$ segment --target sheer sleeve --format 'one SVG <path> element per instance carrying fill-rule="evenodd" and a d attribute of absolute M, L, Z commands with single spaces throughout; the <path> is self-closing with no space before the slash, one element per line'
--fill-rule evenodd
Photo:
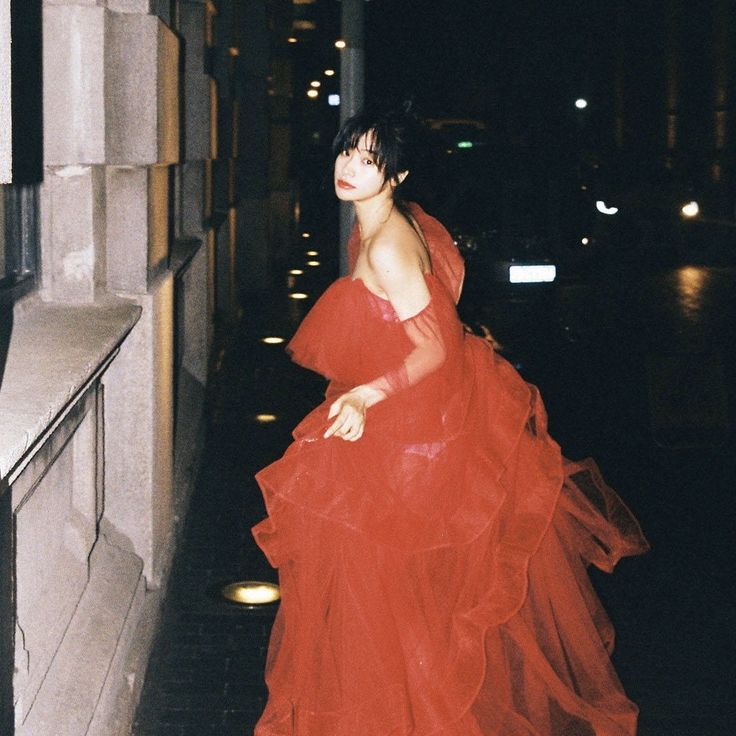
<path fill-rule="evenodd" d="M 445 362 L 447 355 L 447 347 L 442 328 L 437 312 L 435 299 L 431 298 L 427 306 L 416 315 L 400 322 L 406 337 L 411 346 L 410 351 L 401 364 L 370 382 L 369 386 L 382 392 L 388 397 L 404 389 L 417 384 L 423 379 L 440 368 Z"/>

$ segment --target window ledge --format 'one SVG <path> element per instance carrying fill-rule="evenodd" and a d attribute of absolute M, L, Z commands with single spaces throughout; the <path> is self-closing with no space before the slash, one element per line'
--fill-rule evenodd
<path fill-rule="evenodd" d="M 8 345 L 0 347 L 0 358 L 7 347 L 7 357 L 4 370 L 0 367 L 0 479 L 20 471 L 20 462 L 32 448 L 40 443 L 79 395 L 112 356 L 140 317 L 141 309 L 137 305 L 117 297 L 107 297 L 93 304 L 77 305 L 45 303 L 36 295 L 31 295 L 16 306 Z"/>

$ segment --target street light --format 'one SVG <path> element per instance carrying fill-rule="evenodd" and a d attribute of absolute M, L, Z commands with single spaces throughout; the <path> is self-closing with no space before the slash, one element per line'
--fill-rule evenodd
<path fill-rule="evenodd" d="M 603 200 L 597 200 L 595 204 L 597 211 L 602 214 L 609 215 L 614 215 L 618 213 L 618 208 L 614 206 L 607 206 Z"/>
<path fill-rule="evenodd" d="M 681 213 L 684 218 L 691 219 L 697 217 L 700 212 L 700 208 L 698 202 L 694 200 L 692 200 L 681 207 Z"/>

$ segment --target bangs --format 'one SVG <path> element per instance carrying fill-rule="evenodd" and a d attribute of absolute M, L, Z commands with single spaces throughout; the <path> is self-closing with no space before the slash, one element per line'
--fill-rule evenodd
<path fill-rule="evenodd" d="M 333 155 L 337 156 L 344 151 L 355 149 L 363 135 L 370 143 L 370 152 L 373 157 L 378 168 L 383 171 L 386 178 L 394 178 L 399 174 L 398 160 L 399 156 L 398 141 L 389 132 L 385 121 L 380 118 L 366 115 L 357 115 L 347 121 L 340 130 L 333 142 Z"/>

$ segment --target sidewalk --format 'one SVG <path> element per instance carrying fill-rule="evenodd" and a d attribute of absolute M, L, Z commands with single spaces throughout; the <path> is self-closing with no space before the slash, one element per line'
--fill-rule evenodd
<path fill-rule="evenodd" d="M 302 301 L 288 299 L 287 275 L 276 275 L 280 282 L 270 293 L 244 305 L 242 323 L 216 356 L 208 403 L 208 436 L 203 465 L 172 571 L 161 626 L 150 661 L 133 732 L 134 736 L 244 736 L 251 733 L 266 701 L 263 671 L 269 634 L 276 607 L 253 611 L 226 600 L 219 593 L 225 583 L 247 579 L 276 580 L 276 575 L 252 540 L 250 528 L 266 514 L 253 473 L 281 455 L 289 442 L 291 429 L 321 398 L 322 380 L 290 363 L 282 344 L 262 344 L 261 338 L 275 334 L 288 339 L 302 315 L 332 277 L 333 258 L 316 267 L 300 266 L 298 258 L 311 258 L 300 254 L 293 264 L 303 268 L 306 274 L 292 278 L 294 287 L 310 292 L 310 298 Z M 275 414 L 276 420 L 258 423 L 256 414 Z"/>

